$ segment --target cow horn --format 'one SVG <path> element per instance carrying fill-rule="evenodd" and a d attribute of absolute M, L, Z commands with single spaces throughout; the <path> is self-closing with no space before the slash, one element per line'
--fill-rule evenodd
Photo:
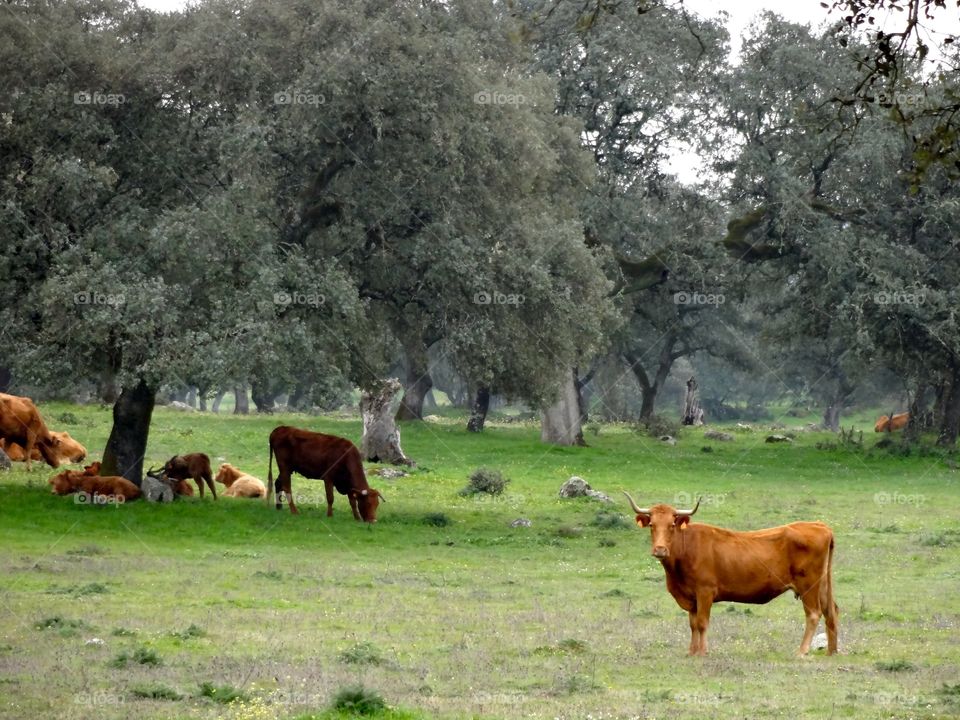
<path fill-rule="evenodd" d="M 699 497 L 695 506 L 692 510 L 677 510 L 676 513 L 677 516 L 691 516 L 696 513 L 696 512 L 699 507 L 701 500 Z"/>
<path fill-rule="evenodd" d="M 379 497 L 381 502 L 386 502 L 386 500 L 383 494 L 378 490 L 377 489 L 376 493 Z"/>
<path fill-rule="evenodd" d="M 650 513 L 649 509 L 645 509 L 639 508 L 631 496 L 626 491 L 622 491 L 626 496 L 630 502 L 632 508 L 636 514 L 640 514 L 649 515 Z"/>

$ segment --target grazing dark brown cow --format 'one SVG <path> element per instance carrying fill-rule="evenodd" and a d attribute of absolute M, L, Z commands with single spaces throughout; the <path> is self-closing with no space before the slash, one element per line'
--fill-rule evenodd
<path fill-rule="evenodd" d="M 837 652 L 837 625 L 839 610 L 834 600 L 832 581 L 833 533 L 828 526 L 820 522 L 795 522 L 787 525 L 755 531 L 739 532 L 690 521 L 699 504 L 692 510 L 678 510 L 664 504 L 641 509 L 626 492 L 639 526 L 651 528 L 653 556 L 659 559 L 665 571 L 667 588 L 680 607 L 688 612 L 691 631 L 690 655 L 707 655 L 707 633 L 712 603 L 723 601 L 764 604 L 790 589 L 802 600 L 806 616 L 806 627 L 798 653 L 806 655 L 821 615 L 825 617 L 829 655 Z"/>
<path fill-rule="evenodd" d="M 331 516 L 335 489 L 340 493 L 347 496 L 355 519 L 374 523 L 379 502 L 385 499 L 379 491 L 369 487 L 364 472 L 359 450 L 350 440 L 336 436 L 280 425 L 272 431 L 269 440 L 269 459 L 267 489 L 267 504 L 274 490 L 277 494 L 276 509 L 282 508 L 282 493 L 286 494 L 291 512 L 298 513 L 291 491 L 291 473 L 296 472 L 308 478 L 324 480 L 328 507 L 326 516 Z M 272 467 L 274 454 L 277 460 L 278 475 L 275 485 L 272 477 Z"/>
<path fill-rule="evenodd" d="M 39 450 L 45 462 L 53 468 L 58 468 L 60 464 L 59 451 L 59 439 L 50 433 L 34 403 L 28 398 L 0 393 L 0 435 L 8 444 L 15 443 L 23 447 L 27 470 L 31 470 L 31 456 L 35 447 Z"/>
<path fill-rule="evenodd" d="M 184 455 L 175 456 L 166 463 L 163 469 L 163 476 L 170 479 L 183 481 L 189 479 L 194 479 L 199 490 L 200 497 L 204 498 L 204 487 L 203 482 L 205 481 L 215 500 L 217 495 L 213 479 L 209 457 L 203 453 L 192 453 Z"/>
<path fill-rule="evenodd" d="M 85 472 L 66 470 L 50 478 L 49 482 L 55 494 L 64 495 L 76 492 L 83 492 L 87 494 L 95 505 L 97 497 L 128 500 L 132 500 L 140 497 L 141 491 L 135 484 L 125 478 L 116 476 L 109 477 L 90 475 Z"/>

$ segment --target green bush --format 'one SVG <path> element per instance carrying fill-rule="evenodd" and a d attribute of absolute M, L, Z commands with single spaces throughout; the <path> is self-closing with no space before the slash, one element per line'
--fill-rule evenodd
<path fill-rule="evenodd" d="M 376 692 L 358 685 L 344 688 L 338 691 L 333 700 L 333 709 L 338 711 L 356 715 L 373 715 L 383 712 L 387 707 L 384 698 Z"/>
<path fill-rule="evenodd" d="M 479 494 L 486 494 L 496 496 L 502 494 L 506 486 L 510 481 L 502 475 L 499 471 L 488 468 L 482 467 L 474 471 L 469 478 L 468 485 L 459 492 L 464 496 Z"/>

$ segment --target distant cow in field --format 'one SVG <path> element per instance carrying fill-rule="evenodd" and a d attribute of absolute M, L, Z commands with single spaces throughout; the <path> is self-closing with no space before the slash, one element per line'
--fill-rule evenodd
<path fill-rule="evenodd" d="M 56 444 L 56 452 L 60 464 L 78 463 L 83 461 L 86 456 L 86 448 L 73 438 L 66 432 L 61 432 L 50 430 L 49 434 Z M 12 461 L 19 462 L 26 461 L 27 454 L 25 448 L 18 443 L 11 441 L 5 441 L 5 450 Z M 39 446 L 35 446 L 30 455 L 31 461 L 40 461 L 44 459 L 39 450 Z"/>
<path fill-rule="evenodd" d="M 51 435 L 34 403 L 28 398 L 0 393 L 0 437 L 6 441 L 6 446 L 10 448 L 14 442 L 25 450 L 24 459 L 27 466 L 27 470 L 31 470 L 31 454 L 36 446 L 44 461 L 53 468 L 59 467 L 59 439 Z"/>
<path fill-rule="evenodd" d="M 359 450 L 350 440 L 336 436 L 284 426 L 273 429 L 269 439 L 269 460 L 267 490 L 267 503 L 275 489 L 277 494 L 276 509 L 282 508 L 282 493 L 286 494 L 291 512 L 298 513 L 291 491 L 291 473 L 296 472 L 308 478 L 324 480 L 328 507 L 327 516 L 331 516 L 335 489 L 340 493 L 347 496 L 355 519 L 375 523 L 379 502 L 384 499 L 379 491 L 369 487 L 364 472 Z M 272 478 L 272 467 L 274 454 L 277 458 L 278 474 L 275 485 Z"/>
<path fill-rule="evenodd" d="M 891 418 L 886 415 L 881 416 L 877 421 L 875 425 L 875 432 L 891 432 L 900 430 L 906 427 L 909 421 L 909 413 L 894 414 Z"/>
<path fill-rule="evenodd" d="M 228 463 L 222 463 L 219 468 L 215 481 L 226 486 L 225 497 L 257 498 L 266 497 L 267 491 L 263 482 L 254 476 L 244 473 Z"/>
<path fill-rule="evenodd" d="M 116 476 L 106 477 L 85 474 L 85 472 L 66 470 L 50 478 L 49 482 L 55 494 L 64 495 L 76 492 L 83 492 L 95 499 L 96 496 L 108 498 L 122 498 L 126 501 L 140 497 L 141 491 L 135 484 L 125 478 Z"/>
<path fill-rule="evenodd" d="M 163 467 L 163 476 L 174 480 L 184 481 L 192 478 L 196 483 L 201 498 L 204 498 L 204 481 L 209 488 L 214 498 L 218 499 L 213 479 L 209 457 L 203 453 L 193 453 L 172 457 Z M 193 494 L 191 493 L 181 493 L 177 494 Z"/>
<path fill-rule="evenodd" d="M 839 609 L 835 603 L 832 582 L 833 532 L 822 522 L 799 522 L 757 531 L 737 532 L 705 524 L 691 523 L 691 517 L 698 509 L 699 503 L 691 510 L 678 510 L 664 503 L 641 509 L 626 492 L 638 525 L 651 528 L 653 556 L 659 559 L 665 571 L 667 588 L 680 607 L 688 612 L 691 631 L 690 655 L 707 655 L 707 634 L 712 603 L 724 601 L 764 604 L 791 589 L 802 602 L 806 616 L 806 627 L 798 653 L 806 655 L 821 615 L 825 617 L 829 654 L 836 653 Z"/>

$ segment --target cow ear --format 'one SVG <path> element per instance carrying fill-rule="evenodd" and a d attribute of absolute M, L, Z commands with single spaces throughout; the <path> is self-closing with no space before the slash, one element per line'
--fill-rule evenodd
<path fill-rule="evenodd" d="M 689 515 L 680 515 L 675 517 L 675 524 L 678 528 L 682 530 L 686 528 L 689 523 L 690 523 L 691 519 Z"/>
<path fill-rule="evenodd" d="M 641 527 L 647 527 L 650 523 L 650 515 L 646 514 L 636 514 L 636 523 Z"/>

